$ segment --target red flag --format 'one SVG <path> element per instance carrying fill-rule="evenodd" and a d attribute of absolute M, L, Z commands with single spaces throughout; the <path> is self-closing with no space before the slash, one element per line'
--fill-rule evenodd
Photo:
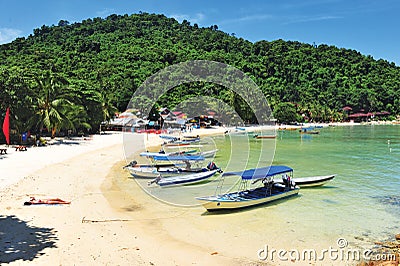
<path fill-rule="evenodd" d="M 10 141 L 9 132 L 9 108 L 8 106 L 6 113 L 6 115 L 3 122 L 3 132 L 6 138 L 6 141 L 9 146 Z"/>

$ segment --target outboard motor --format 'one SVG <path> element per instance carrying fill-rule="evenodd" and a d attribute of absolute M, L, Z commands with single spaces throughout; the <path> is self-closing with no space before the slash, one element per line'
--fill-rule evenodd
<path fill-rule="evenodd" d="M 206 168 L 211 171 L 214 170 L 218 170 L 219 174 L 220 173 L 224 172 L 212 161 L 208 163 Z"/>
<path fill-rule="evenodd" d="M 137 161 L 136 160 L 132 161 L 127 165 L 122 168 L 125 169 L 127 167 L 135 167 L 133 166 L 137 165 Z"/>

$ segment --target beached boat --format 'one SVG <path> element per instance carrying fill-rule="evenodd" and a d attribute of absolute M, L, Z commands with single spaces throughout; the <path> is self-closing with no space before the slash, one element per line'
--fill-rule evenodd
<path fill-rule="evenodd" d="M 164 162 L 156 164 L 157 163 L 151 164 L 138 164 L 137 161 L 132 161 L 127 165 L 123 167 L 123 169 L 127 169 L 133 177 L 142 178 L 154 178 L 158 176 L 159 174 L 158 170 L 162 168 L 166 176 L 173 175 L 177 174 L 177 171 L 173 169 L 182 166 L 184 166 L 184 164 L 176 164 L 168 162 Z"/>
<path fill-rule="evenodd" d="M 218 150 L 219 149 L 215 149 L 213 150 L 205 151 L 201 151 L 197 153 L 193 153 L 193 155 L 197 155 L 202 156 L 206 158 L 210 158 L 215 156 Z"/>
<path fill-rule="evenodd" d="M 160 154 L 150 157 L 155 161 L 204 161 L 206 157 L 199 155 L 184 154 L 180 155 L 170 155 Z"/>
<path fill-rule="evenodd" d="M 311 177 L 297 178 L 293 178 L 293 182 L 300 187 L 310 187 L 321 186 L 330 181 L 336 176 L 334 175 L 329 175 L 325 176 L 317 176 Z"/>
<path fill-rule="evenodd" d="M 187 160 L 183 161 L 176 160 L 180 162 L 172 163 L 165 163 L 159 164 L 159 162 L 152 164 L 138 164 L 135 160 L 123 168 L 128 169 L 131 175 L 136 178 L 150 178 L 154 179 L 161 175 L 163 177 L 168 177 L 189 174 L 205 172 L 212 170 L 219 169 L 213 162 L 208 163 L 207 167 L 193 167 L 191 162 Z"/>
<path fill-rule="evenodd" d="M 175 141 L 179 140 L 179 138 L 175 136 L 165 135 L 159 135 L 160 138 L 165 139 L 169 141 Z"/>
<path fill-rule="evenodd" d="M 200 140 L 196 140 L 198 139 L 194 140 L 182 140 L 181 142 L 181 140 L 165 143 L 161 145 L 165 146 L 186 146 L 191 145 L 191 144 L 200 142 Z"/>
<path fill-rule="evenodd" d="M 274 135 L 256 135 L 258 134 L 254 135 L 254 138 L 259 139 L 274 139 L 278 136 Z"/>
<path fill-rule="evenodd" d="M 138 165 L 140 166 L 131 167 L 127 167 L 127 168 L 130 172 L 131 175 L 136 178 L 145 178 L 152 179 L 156 178 L 160 175 L 163 177 L 169 177 L 188 174 L 206 172 L 210 170 L 204 167 L 200 168 L 192 168 L 188 169 L 184 167 L 173 166 L 169 167 L 156 167 L 149 165 Z"/>
<path fill-rule="evenodd" d="M 150 185 L 154 183 L 162 187 L 169 187 L 176 186 L 193 184 L 197 183 L 202 182 L 210 178 L 218 172 L 221 171 L 218 169 L 214 169 L 216 170 L 212 170 L 198 173 L 179 175 L 171 177 L 165 178 L 161 176 L 159 176 L 155 179 L 148 183 Z"/>
<path fill-rule="evenodd" d="M 290 179 L 293 175 L 293 169 L 286 166 L 272 166 L 268 167 L 258 168 L 235 172 L 228 172 L 223 174 L 221 180 L 226 176 L 241 176 L 241 182 L 238 190 L 239 191 L 210 196 L 198 197 L 197 198 L 208 211 L 243 208 L 262 204 L 296 195 L 299 193 L 299 187 L 294 185 L 293 184 Z M 279 175 L 283 175 L 283 184 L 279 182 L 275 182 L 273 178 Z M 252 184 L 255 184 L 260 183 L 264 185 L 253 188 L 250 188 Z"/>
<path fill-rule="evenodd" d="M 181 155 L 190 154 L 194 154 L 198 153 L 196 149 L 192 149 L 190 150 L 186 150 L 171 152 L 159 151 L 161 152 L 142 152 L 141 151 L 140 156 L 146 157 L 150 157 L 162 155 L 169 156 Z"/>

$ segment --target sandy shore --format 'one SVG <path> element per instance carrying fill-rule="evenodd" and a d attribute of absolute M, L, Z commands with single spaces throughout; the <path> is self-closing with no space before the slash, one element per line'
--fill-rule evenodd
<path fill-rule="evenodd" d="M 303 239 L 293 239 L 289 237 L 292 233 L 290 225 L 276 228 L 277 224 L 285 225 L 291 222 L 282 220 L 280 216 L 266 217 L 268 211 L 261 208 L 251 211 L 219 215 L 208 214 L 201 206 L 188 208 L 172 206 L 156 200 L 145 193 L 122 167 L 126 162 L 126 152 L 134 153 L 162 143 L 157 135 L 144 135 L 130 134 L 128 144 L 120 133 L 100 136 L 95 136 L 91 139 L 78 139 L 70 143 L 66 142 L 38 148 L 32 148 L 25 152 L 17 152 L 10 148 L 7 156 L 0 160 L 1 177 L 0 182 L 0 263 L 7 263 L 11 265 L 206 265 L 293 265 L 293 262 L 265 263 L 257 258 L 257 251 L 267 243 L 274 247 L 284 248 L 297 247 L 317 248 L 321 243 L 304 235 Z M 26 206 L 22 205 L 32 196 L 42 199 L 57 197 L 70 202 L 72 204 L 53 206 L 46 205 Z M 222 134 L 228 129 L 222 128 L 216 130 L 206 130 L 192 131 L 193 135 Z M 258 224 L 260 219 L 268 230 L 255 232 L 251 226 L 252 222 Z M 316 246 L 307 246 L 307 243 L 316 243 Z M 324 248 L 332 243 L 323 243 Z M 295 265 L 303 265 L 297 261 Z"/>
<path fill-rule="evenodd" d="M 123 152 L 123 145 L 120 134 L 103 136 L 97 136 L 93 139 L 73 146 L 67 145 L 29 149 L 25 152 L 10 152 L 0 162 L 1 169 L 12 182 L 2 182 L 0 193 L 0 262 L 12 265 L 178 265 L 196 264 L 201 265 L 236 265 L 244 263 L 248 264 L 251 260 L 235 256 L 229 257 L 196 241 L 200 238 L 191 238 L 191 224 L 186 224 L 185 219 L 201 219 L 202 210 L 194 213 L 189 209 L 170 206 L 155 200 L 146 194 L 130 179 L 134 193 L 123 191 L 118 182 L 124 182 L 129 178 L 129 174 L 121 169 L 125 162 Z M 68 205 L 38 205 L 24 206 L 31 196 L 41 199 L 57 197 L 72 202 Z M 139 150 L 144 148 L 143 136 L 135 135 L 138 145 L 134 148 Z M 34 162 L 21 167 L 21 161 Z M 184 227 L 172 226 L 176 221 Z M 205 234 L 194 230 L 198 234 Z"/>

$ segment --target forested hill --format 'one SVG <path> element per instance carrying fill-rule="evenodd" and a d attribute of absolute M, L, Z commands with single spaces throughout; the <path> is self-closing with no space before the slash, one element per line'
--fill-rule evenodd
<path fill-rule="evenodd" d="M 103 111 L 109 106 L 115 105 L 119 110 L 124 110 L 134 91 L 148 77 L 167 66 L 188 60 L 201 59 L 217 61 L 233 65 L 249 75 L 260 87 L 265 94 L 272 108 L 278 108 L 287 103 L 293 103 L 299 113 L 305 113 L 315 120 L 339 119 L 343 106 L 352 106 L 354 113 L 360 110 L 369 111 L 388 111 L 394 114 L 400 114 L 400 67 L 384 60 L 375 60 L 370 56 L 363 55 L 356 51 L 325 45 L 314 45 L 282 40 L 264 41 L 253 43 L 218 30 L 218 26 L 214 25 L 208 28 L 202 28 L 187 21 L 180 23 L 163 15 L 142 13 L 130 15 L 111 15 L 104 19 L 100 18 L 89 19 L 73 24 L 62 20 L 55 26 L 43 26 L 27 38 L 19 38 L 11 43 L 0 46 L 0 102 L 2 112 L 8 105 L 20 112 L 27 108 L 35 108 L 26 102 L 34 103 L 47 81 L 56 77 L 60 84 L 68 84 L 69 91 L 64 90 L 61 94 L 75 93 L 75 100 L 84 107 L 80 112 L 89 118 L 85 120 L 93 127 L 101 118 L 95 117 L 97 103 L 102 104 Z M 204 84 L 191 84 L 191 90 L 184 86 L 179 93 L 173 93 L 158 104 L 168 106 L 179 102 L 180 93 L 186 91 L 196 94 L 201 94 L 205 91 Z M 221 88 L 211 90 L 209 84 L 207 90 L 227 102 L 226 95 Z M 73 101 L 71 94 L 68 101 Z M 19 120 L 23 119 L 21 114 Z"/>

